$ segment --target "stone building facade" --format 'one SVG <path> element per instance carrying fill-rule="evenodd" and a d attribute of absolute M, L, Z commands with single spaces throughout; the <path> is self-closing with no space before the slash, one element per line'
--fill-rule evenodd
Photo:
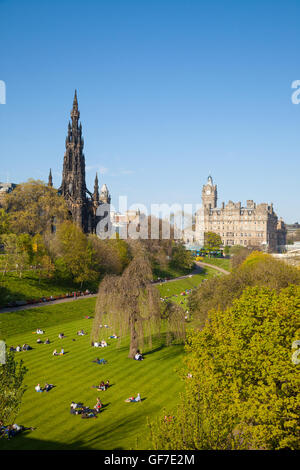
<path fill-rule="evenodd" d="M 68 132 L 65 143 L 66 148 L 64 157 L 62 178 L 62 182 L 58 191 L 66 201 L 73 220 L 85 233 L 95 233 L 97 225 L 101 218 L 96 214 L 98 207 L 102 204 L 110 204 L 111 198 L 107 186 L 103 184 L 99 193 L 98 175 L 96 174 L 93 194 L 87 189 L 85 177 L 85 157 L 83 153 L 84 141 L 82 134 L 82 126 L 79 122 L 80 114 L 78 104 L 76 89 L 71 114 L 71 120 L 68 125 Z M 50 170 L 48 185 L 52 186 L 52 175 Z"/>
<path fill-rule="evenodd" d="M 277 246 L 286 244 L 286 228 L 282 218 L 279 221 L 272 204 L 263 203 L 257 204 L 252 200 L 247 201 L 246 206 L 242 206 L 240 202 L 235 203 L 230 200 L 227 204 L 223 203 L 221 207 L 217 208 L 217 187 L 213 182 L 213 178 L 209 176 L 207 182 L 203 187 L 202 192 L 202 206 L 196 214 L 196 221 L 194 235 L 194 239 L 191 241 L 191 231 L 186 231 L 185 241 L 188 243 L 196 243 L 202 246 L 204 245 L 204 233 L 210 231 L 219 234 L 222 240 L 224 246 L 240 245 L 245 246 L 259 247 L 271 252 L 277 251 Z"/>
<path fill-rule="evenodd" d="M 12 183 L 4 183 L 0 182 L 0 208 L 2 207 L 5 197 L 5 195 L 13 191 L 17 186 L 16 184 Z"/>

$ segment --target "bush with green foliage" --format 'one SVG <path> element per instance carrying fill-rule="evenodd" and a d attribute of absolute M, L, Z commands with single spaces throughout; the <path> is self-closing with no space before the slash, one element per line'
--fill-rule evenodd
<path fill-rule="evenodd" d="M 212 310 L 203 331 L 191 331 L 186 344 L 186 366 L 182 372 L 182 377 L 185 382 L 185 389 L 175 413 L 165 413 L 165 417 L 151 426 L 153 445 L 155 449 L 192 449 L 300 449 L 300 382 L 299 365 L 293 364 L 291 347 L 294 341 L 300 339 L 300 286 L 291 286 L 278 292 L 267 288 L 249 288 L 243 294 L 228 310 Z"/>
<path fill-rule="evenodd" d="M 278 290 L 286 287 L 290 284 L 300 285 L 300 270 L 283 262 L 275 259 L 270 255 L 259 252 L 253 252 L 245 261 L 228 275 L 210 279 L 204 283 L 195 291 L 189 296 L 189 308 L 193 314 L 193 317 L 197 322 L 200 327 L 204 325 L 210 310 L 219 308 L 223 310 L 232 305 L 233 300 L 237 298 L 242 294 L 243 290 L 249 286 L 265 286 Z"/>
<path fill-rule="evenodd" d="M 26 367 L 23 365 L 23 361 L 15 362 L 14 353 L 10 352 L 6 352 L 6 359 L 5 364 L 0 364 L 0 421 L 2 421 L 6 424 L 13 424 L 14 420 L 18 414 L 21 404 L 22 397 L 25 390 L 23 383 L 24 376 L 27 371 Z"/>

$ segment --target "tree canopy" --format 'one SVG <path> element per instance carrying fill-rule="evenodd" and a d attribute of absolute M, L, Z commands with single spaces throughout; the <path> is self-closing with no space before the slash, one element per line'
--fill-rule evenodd
<path fill-rule="evenodd" d="M 249 256 L 242 264 L 232 271 L 229 275 L 212 278 L 201 284 L 189 297 L 189 307 L 193 315 L 199 326 L 204 326 L 209 310 L 220 308 L 223 310 L 232 305 L 233 300 L 237 298 L 242 294 L 243 290 L 249 286 L 266 286 L 278 290 L 286 287 L 290 284 L 300 285 L 300 270 L 274 258 L 270 255 L 259 252 L 253 252 Z"/>
<path fill-rule="evenodd" d="M 4 203 L 4 209 L 8 212 L 11 230 L 16 233 L 26 233 L 33 235 L 40 233 L 44 233 L 51 230 L 54 223 L 58 224 L 62 221 L 68 219 L 68 212 L 66 203 L 63 197 L 59 196 L 56 189 L 48 186 L 41 181 L 30 179 L 28 182 L 19 184 L 12 192 L 6 195 Z"/>
<path fill-rule="evenodd" d="M 300 382 L 299 365 L 292 361 L 292 346 L 295 341 L 300 339 L 300 286 L 291 286 L 280 291 L 256 287 L 247 289 L 239 299 L 227 310 L 214 310 L 210 312 L 208 321 L 202 331 L 193 330 L 187 339 L 185 367 L 181 374 L 185 383 L 185 390 L 173 417 L 161 419 L 159 423 L 151 426 L 154 449 L 300 449 Z"/>
<path fill-rule="evenodd" d="M 8 424 L 13 424 L 14 420 L 18 414 L 21 404 L 22 397 L 25 390 L 23 383 L 23 380 L 27 370 L 23 364 L 23 361 L 17 362 L 15 361 L 13 352 L 6 352 L 6 359 L 4 364 L 0 364 L 0 420 Z"/>

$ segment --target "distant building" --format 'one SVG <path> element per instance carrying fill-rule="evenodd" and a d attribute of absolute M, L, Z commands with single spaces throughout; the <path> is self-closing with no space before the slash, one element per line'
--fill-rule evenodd
<path fill-rule="evenodd" d="M 0 181 L 0 207 L 2 206 L 5 195 L 11 192 L 15 189 L 17 185 L 13 183 L 1 183 Z"/>
<path fill-rule="evenodd" d="M 141 222 L 145 218 L 144 214 L 141 214 L 139 210 L 128 210 L 123 214 L 119 212 L 115 211 L 110 211 L 110 219 L 112 228 L 112 232 L 120 234 L 126 234 L 128 227 L 132 222 L 137 228 Z"/>
<path fill-rule="evenodd" d="M 245 246 L 259 247 L 272 252 L 277 251 L 279 245 L 286 245 L 286 228 L 282 219 L 279 220 L 273 208 L 273 204 L 268 204 L 264 203 L 258 204 L 254 203 L 253 200 L 248 200 L 246 206 L 242 206 L 240 202 L 235 203 L 230 200 L 226 206 L 224 202 L 220 208 L 217 207 L 217 186 L 214 184 L 211 176 L 209 176 L 207 182 L 203 187 L 202 192 L 202 207 L 196 214 L 196 219 L 195 232 L 190 228 L 185 231 L 184 239 L 186 243 L 193 244 L 204 245 L 204 236 L 205 232 L 213 232 L 219 234 L 222 240 L 224 246 L 240 245 Z"/>

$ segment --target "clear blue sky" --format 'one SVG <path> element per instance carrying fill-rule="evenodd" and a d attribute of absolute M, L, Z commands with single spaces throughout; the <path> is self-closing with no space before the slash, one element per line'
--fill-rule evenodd
<path fill-rule="evenodd" d="M 116 204 L 118 195 L 127 195 L 130 203 L 200 203 L 203 184 L 210 172 L 218 186 L 219 202 L 254 200 L 258 202 L 273 202 L 277 213 L 288 222 L 300 221 L 300 195 L 299 186 L 300 164 L 300 106 L 293 105 L 291 83 L 300 78 L 300 0 L 205 1 L 197 0 L 70 0 L 48 1 L 0 0 L 0 42 L 1 46 L 0 79 L 7 83 L 7 105 L 0 105 L 0 180 L 24 181 L 31 177 L 46 180 L 51 166 L 56 187 L 60 185 L 66 133 L 75 88 L 77 88 L 84 137 L 88 187 L 92 189 L 96 169 L 101 172 L 100 183 L 107 183 Z"/>

